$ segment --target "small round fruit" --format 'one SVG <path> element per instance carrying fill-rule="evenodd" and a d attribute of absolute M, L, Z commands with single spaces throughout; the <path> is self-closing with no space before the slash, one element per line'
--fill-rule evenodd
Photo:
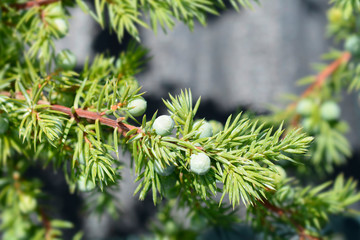
<path fill-rule="evenodd" d="M 212 127 L 213 135 L 217 134 L 218 133 L 223 130 L 223 124 L 220 122 L 214 120 L 210 120 L 209 122 Z"/>
<path fill-rule="evenodd" d="M 306 133 L 314 134 L 318 133 L 320 129 L 319 123 L 315 122 L 314 119 L 309 117 L 310 118 L 305 118 L 301 121 L 301 125 L 304 131 L 308 132 Z"/>
<path fill-rule="evenodd" d="M 72 70 L 76 65 L 76 57 L 70 50 L 66 49 L 58 53 L 56 57 L 56 61 L 57 67 L 62 69 L 65 70 Z"/>
<path fill-rule="evenodd" d="M 190 157 L 190 170 L 196 174 L 201 175 L 202 175 L 206 174 L 209 170 L 211 166 L 211 162 L 209 157 L 206 154 L 202 153 L 198 153 L 196 154 L 192 154 Z"/>
<path fill-rule="evenodd" d="M 127 107 L 129 108 L 129 113 L 134 116 L 137 117 L 143 115 L 145 112 L 147 107 L 147 103 L 144 98 L 140 97 L 138 97 L 128 103 Z"/>
<path fill-rule="evenodd" d="M 4 134 L 8 129 L 9 125 L 9 122 L 7 118 L 1 117 L 0 118 L 0 135 Z"/>
<path fill-rule="evenodd" d="M 166 234 L 169 235 L 174 235 L 177 231 L 177 227 L 176 223 L 172 220 L 168 220 L 165 224 L 165 229 L 164 229 Z"/>
<path fill-rule="evenodd" d="M 332 8 L 328 11 L 327 16 L 330 22 L 334 24 L 339 23 L 341 22 L 343 18 L 343 14 L 341 9 L 333 7 L 334 8 Z"/>
<path fill-rule="evenodd" d="M 311 115 L 311 114 L 313 110 L 315 105 L 311 99 L 302 99 L 297 105 L 296 112 L 297 110 L 297 113 L 303 116 L 307 116 Z"/>
<path fill-rule="evenodd" d="M 309 131 L 311 131 L 313 126 L 313 122 L 311 118 L 306 118 L 302 120 L 301 123 L 302 126 L 304 130 Z"/>
<path fill-rule="evenodd" d="M 20 178 L 20 173 L 18 171 L 14 171 L 12 175 L 12 178 L 16 181 L 18 181 Z"/>
<path fill-rule="evenodd" d="M 168 176 L 174 171 L 175 167 L 175 166 L 171 164 L 164 167 L 162 167 L 159 161 L 155 161 L 154 167 L 155 165 L 155 170 L 159 175 L 164 176 Z"/>
<path fill-rule="evenodd" d="M 167 115 L 162 115 L 158 117 L 157 117 L 154 122 L 153 124 L 153 128 L 158 135 L 162 136 L 166 136 L 171 134 L 173 129 L 174 129 L 175 124 L 171 117 Z"/>
<path fill-rule="evenodd" d="M 31 196 L 27 194 L 23 194 L 21 195 L 20 196 L 20 200 L 19 205 L 20 211 L 24 213 L 28 213 L 34 211 L 37 205 L 37 203 L 36 199 Z"/>
<path fill-rule="evenodd" d="M 86 162 L 84 154 L 79 154 L 79 159 L 78 160 L 81 165 L 86 166 Z"/>
<path fill-rule="evenodd" d="M 44 11 L 45 16 L 48 17 L 58 17 L 63 15 L 64 13 L 63 9 L 60 3 L 56 3 L 49 5 Z"/>
<path fill-rule="evenodd" d="M 321 117 L 325 120 L 329 121 L 333 121 L 339 119 L 340 117 L 341 112 L 340 107 L 336 103 L 332 101 L 328 101 L 328 102 L 323 103 L 320 109 L 320 111 Z"/>
<path fill-rule="evenodd" d="M 360 37 L 356 35 L 350 35 L 346 40 L 344 46 L 345 50 L 349 52 L 354 56 L 359 56 L 360 54 Z"/>
<path fill-rule="evenodd" d="M 65 36 L 68 32 L 69 31 L 69 27 L 68 23 L 65 19 L 61 18 L 53 18 L 52 21 L 53 25 L 57 32 L 57 37 L 61 38 Z"/>
<path fill-rule="evenodd" d="M 83 192 L 87 192 L 91 191 L 96 187 L 94 183 L 90 180 L 85 178 L 85 176 L 83 175 L 81 175 L 77 183 L 78 185 L 79 190 Z"/>
<path fill-rule="evenodd" d="M 196 132 L 199 139 L 200 138 L 204 138 L 213 136 L 213 129 L 211 124 L 206 121 L 200 122 L 202 121 L 197 121 L 196 123 L 195 121 L 193 128 L 198 127 L 202 122 L 202 124 Z"/>
<path fill-rule="evenodd" d="M 275 173 L 274 178 L 274 179 L 276 182 L 280 182 L 281 180 L 285 179 L 287 175 L 285 170 L 281 166 L 277 165 L 275 167 L 277 171 L 277 173 Z"/>

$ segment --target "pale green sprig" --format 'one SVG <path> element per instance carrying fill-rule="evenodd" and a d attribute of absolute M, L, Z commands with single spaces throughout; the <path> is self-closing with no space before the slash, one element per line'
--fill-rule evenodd
<path fill-rule="evenodd" d="M 133 154 L 135 166 L 135 171 L 139 176 L 136 181 L 141 181 L 136 192 L 141 190 L 140 199 L 144 198 L 147 191 L 151 188 L 156 201 L 156 191 L 160 192 L 161 187 L 159 177 L 154 170 L 154 161 L 160 161 L 164 166 L 172 164 L 178 167 L 174 175 L 182 175 L 197 193 L 204 199 L 214 196 L 218 191 L 223 193 L 221 200 L 228 194 L 233 206 L 237 205 L 242 201 L 246 204 L 253 203 L 264 195 L 264 191 L 268 189 L 274 189 L 272 176 L 275 171 L 272 167 L 277 160 L 292 160 L 289 154 L 304 154 L 312 139 L 298 130 L 290 132 L 283 138 L 281 138 L 283 131 L 281 127 L 273 133 L 271 129 L 262 130 L 262 127 L 246 119 L 241 119 L 241 114 L 234 118 L 230 116 L 223 130 L 214 136 L 197 140 L 196 135 L 197 128 L 192 128 L 193 122 L 200 100 L 192 107 L 191 91 L 185 90 L 175 97 L 170 95 L 170 100 L 163 100 L 175 122 L 177 132 L 174 136 L 162 137 L 155 134 L 150 127 L 145 128 L 145 133 L 140 133 L 132 138 L 133 146 Z M 211 171 L 203 176 L 198 176 L 189 170 L 189 163 L 190 155 L 195 152 L 203 152 L 211 158 Z M 215 178 L 224 184 L 223 189 L 218 189 L 215 184 Z M 148 123 L 148 127 L 152 125 L 153 120 Z"/>

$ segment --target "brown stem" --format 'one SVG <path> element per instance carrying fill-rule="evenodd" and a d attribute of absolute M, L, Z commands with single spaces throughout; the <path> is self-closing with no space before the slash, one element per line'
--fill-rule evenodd
<path fill-rule="evenodd" d="M 289 220 L 295 227 L 296 228 L 299 235 L 300 240 L 319 240 L 322 239 L 314 236 L 312 236 L 310 235 L 305 232 L 305 228 L 298 223 L 297 223 L 295 219 L 292 218 L 292 212 L 288 210 L 287 211 L 281 208 L 276 206 L 271 203 L 266 199 L 262 198 L 264 199 L 258 199 L 258 202 L 264 206 L 266 208 L 274 212 L 280 216 L 287 214 L 287 217 Z"/>
<path fill-rule="evenodd" d="M 344 52 L 338 59 L 334 61 L 316 76 L 316 81 L 307 88 L 303 93 L 300 98 L 304 98 L 308 96 L 317 88 L 319 88 L 324 84 L 328 77 L 332 75 L 341 65 L 341 64 L 345 63 L 349 61 L 352 55 L 348 52 Z M 289 106 L 289 108 L 293 108 L 297 105 L 297 101 Z"/>
<path fill-rule="evenodd" d="M 104 125 L 115 128 L 118 127 L 119 132 L 123 134 L 124 136 L 129 131 L 136 128 L 138 133 L 142 130 L 136 127 L 122 122 L 118 122 L 117 120 L 110 119 L 105 117 L 101 114 L 97 112 L 93 112 L 81 109 L 77 109 L 75 110 L 75 114 L 73 114 L 70 108 L 59 105 L 50 105 L 50 108 L 53 110 L 65 113 L 71 117 L 75 117 L 88 119 L 93 120 L 97 120 Z"/>
<path fill-rule="evenodd" d="M 297 105 L 299 100 L 305 98 L 311 94 L 314 90 L 320 88 L 325 83 L 329 76 L 331 76 L 343 63 L 347 63 L 350 59 L 352 55 L 348 52 L 344 52 L 338 59 L 334 61 L 330 64 L 316 76 L 316 81 L 312 84 L 303 92 L 298 101 L 295 102 L 288 106 L 287 111 L 291 111 L 296 108 Z M 299 118 L 299 115 L 295 115 L 291 122 L 291 125 L 296 126 L 298 122 Z"/>
<path fill-rule="evenodd" d="M 346 63 L 350 60 L 351 56 L 352 55 L 348 52 L 344 52 L 340 57 L 329 65 L 322 71 L 317 75 L 316 79 L 317 79 L 315 83 L 310 86 L 302 95 L 302 97 L 305 97 L 309 95 L 313 90 L 314 89 L 320 87 L 325 83 L 326 79 L 334 73 L 341 65 L 341 64 Z"/>
<path fill-rule="evenodd" d="M 97 120 L 104 125 L 114 128 L 118 127 L 118 132 L 125 136 L 130 130 L 137 129 L 136 133 L 140 133 L 142 132 L 141 128 L 122 122 L 123 118 L 119 118 L 115 120 L 109 118 L 103 117 L 105 114 L 104 112 L 100 113 L 86 110 L 82 109 L 76 109 L 74 114 L 70 108 L 60 105 L 52 105 L 48 102 L 43 100 L 38 100 L 38 104 L 50 105 L 50 109 L 64 113 L 73 118 L 78 122 L 78 119 L 81 118 L 92 120 Z M 0 95 L 4 95 L 10 97 L 14 97 L 17 99 L 26 100 L 22 93 L 16 92 L 18 93 L 12 94 L 9 92 L 3 91 L 5 92 L 0 92 Z M 203 147 L 199 146 L 196 146 L 197 149 L 204 151 Z M 124 104 L 120 103 L 113 106 L 121 106 Z"/>
<path fill-rule="evenodd" d="M 118 128 L 119 133 L 123 134 L 125 136 L 127 132 L 128 132 L 133 129 L 137 129 L 137 133 L 141 133 L 141 129 L 137 127 L 119 121 L 104 117 L 103 114 L 96 112 L 92 112 L 87 110 L 81 109 L 75 109 L 75 110 L 74 114 L 70 108 L 60 105 L 51 105 L 50 104 L 50 103 L 46 101 L 41 100 L 37 102 L 39 104 L 50 105 L 50 106 L 50 109 L 64 113 L 71 117 L 76 118 L 74 119 L 81 118 L 92 120 L 97 120 L 104 125 L 114 128 Z M 16 93 L 14 98 L 21 99 L 25 99 L 23 95 L 20 93 Z M 6 96 L 11 97 L 11 94 L 8 92 L 0 92 L 1 95 L 5 95 Z"/>
<path fill-rule="evenodd" d="M 16 3 L 11 5 L 11 7 L 19 10 L 22 9 L 26 9 L 31 8 L 35 6 L 41 6 L 46 5 L 57 2 L 62 1 L 60 0 L 34 0 L 24 3 Z"/>
<path fill-rule="evenodd" d="M 51 224 L 49 219 L 45 213 L 46 212 L 42 209 L 40 209 L 40 211 L 42 222 L 45 228 L 45 240 L 49 240 L 52 239 L 51 236 Z"/>
<path fill-rule="evenodd" d="M 276 213 L 280 216 L 284 215 L 285 211 L 283 209 L 279 208 L 276 206 L 272 204 L 266 199 L 263 199 L 259 200 L 261 199 L 257 200 L 266 208 Z"/>

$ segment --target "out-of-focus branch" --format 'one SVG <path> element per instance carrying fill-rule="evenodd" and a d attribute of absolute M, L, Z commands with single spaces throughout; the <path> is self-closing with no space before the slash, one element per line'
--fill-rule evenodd
<path fill-rule="evenodd" d="M 286 112 L 287 112 L 291 111 L 295 109 L 299 101 L 300 100 L 307 97 L 315 90 L 321 88 L 328 78 L 330 76 L 344 63 L 346 63 L 350 60 L 351 56 L 352 55 L 348 52 L 344 52 L 339 58 L 331 63 L 323 70 L 316 76 L 316 81 L 312 84 L 303 92 L 298 101 L 295 102 L 291 104 L 287 107 Z M 291 126 L 296 126 L 299 120 L 299 116 L 297 113 L 293 118 L 291 122 Z"/>
<path fill-rule="evenodd" d="M 306 97 L 310 95 L 315 89 L 319 88 L 326 82 L 327 78 L 333 74 L 341 65 L 341 64 L 345 63 L 349 61 L 352 55 L 348 52 L 344 52 L 338 59 L 334 61 L 330 64 L 322 71 L 316 76 L 316 81 L 307 88 L 302 94 L 300 98 L 301 99 Z M 297 106 L 297 102 L 295 102 L 288 106 L 288 109 L 293 109 Z"/>
<path fill-rule="evenodd" d="M 286 215 L 289 221 L 294 225 L 297 230 L 299 237 L 300 240 L 319 240 L 322 239 L 314 236 L 312 236 L 306 233 L 305 228 L 298 223 L 292 218 L 292 214 L 293 214 L 291 211 L 280 208 L 276 206 L 271 203 L 266 199 L 259 199 L 258 202 L 266 208 L 271 211 L 277 214 L 281 217 L 281 216 Z"/>
<path fill-rule="evenodd" d="M 47 5 L 52 3 L 62 1 L 60 0 L 32 0 L 34 1 L 29 1 L 25 3 L 20 3 L 12 4 L 11 6 L 12 8 L 21 9 L 26 9 L 31 8 L 36 6 L 40 6 Z"/>
<path fill-rule="evenodd" d="M 40 209 L 40 211 L 41 219 L 45 229 L 45 240 L 50 240 L 52 239 L 51 232 L 52 226 L 51 228 L 51 223 L 49 219 L 45 213 L 46 212 L 42 209 Z"/>

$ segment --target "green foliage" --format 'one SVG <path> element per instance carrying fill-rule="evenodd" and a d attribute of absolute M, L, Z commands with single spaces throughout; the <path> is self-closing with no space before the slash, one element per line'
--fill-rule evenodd
<path fill-rule="evenodd" d="M 56 59 L 56 64 L 58 68 L 66 70 L 72 70 L 76 65 L 76 57 L 71 51 L 66 49 L 57 54 Z"/>
<path fill-rule="evenodd" d="M 360 88 L 359 74 L 360 70 L 359 59 L 359 48 L 358 43 L 359 35 L 357 29 L 359 1 L 338 0 L 334 0 L 335 5 L 329 9 L 328 14 L 329 23 L 328 28 L 328 33 L 337 41 L 342 41 L 344 48 L 349 53 L 333 50 L 323 56 L 324 60 L 335 61 L 331 64 L 337 67 L 333 69 L 322 64 L 317 64 L 316 69 L 320 73 L 316 76 L 305 77 L 298 82 L 302 85 L 310 85 L 309 90 L 304 96 L 294 97 L 295 101 L 294 105 L 284 110 L 278 110 L 274 115 L 266 117 L 261 117 L 261 119 L 278 125 L 285 120 L 285 124 L 291 128 L 296 127 L 302 127 L 305 132 L 315 137 L 315 139 L 310 149 L 310 153 L 311 157 L 310 162 L 314 167 L 315 171 L 323 175 L 327 172 L 332 172 L 334 165 L 344 164 L 351 153 L 350 145 L 345 136 L 348 130 L 348 126 L 346 122 L 341 119 L 341 114 L 340 107 L 336 104 L 341 101 L 342 90 L 347 89 L 350 91 L 358 91 Z M 304 173 L 308 172 L 303 165 L 297 168 Z M 331 72 L 329 75 L 327 71 Z"/>
<path fill-rule="evenodd" d="M 314 137 L 314 139 L 309 150 L 310 159 L 307 157 L 301 159 L 313 167 L 310 171 L 303 165 L 298 165 L 297 169 L 303 174 L 311 175 L 315 172 L 321 176 L 325 176 L 326 173 L 331 173 L 336 165 L 340 165 L 346 163 L 346 158 L 351 155 L 351 147 L 345 135 L 349 128 L 347 123 L 342 118 L 338 103 L 341 98 L 342 88 L 348 88 L 351 83 L 348 74 L 351 74 L 348 67 L 350 63 L 343 59 L 348 55 L 334 50 L 324 56 L 325 59 L 333 60 L 339 64 L 335 71 L 329 76 L 323 79 L 322 73 L 330 69 L 325 65 L 320 65 L 316 68 L 320 73 L 316 76 L 305 77 L 299 80 L 299 84 L 304 85 L 308 85 L 308 89 L 312 89 L 306 96 L 294 97 L 295 101 L 288 108 L 276 110 L 272 115 L 258 118 L 268 124 L 279 125 L 285 121 L 286 129 L 302 128 L 302 131 Z M 319 78 L 322 82 L 321 86 L 317 86 Z M 339 62 L 339 59 L 344 61 Z"/>
<path fill-rule="evenodd" d="M 304 99 L 300 101 L 299 102 L 297 105 L 297 109 L 296 109 L 299 114 L 303 116 L 307 116 L 311 115 L 312 112 L 314 108 L 314 104 L 312 100 L 310 99 Z"/>
<path fill-rule="evenodd" d="M 102 0 L 95 0 L 95 12 L 92 12 L 83 0 L 76 0 L 76 3 L 81 7 L 84 12 L 88 13 L 103 27 L 105 26 L 104 13 L 106 8 L 109 14 L 109 25 L 117 34 L 120 41 L 126 32 L 133 36 L 135 39 L 139 40 L 139 31 L 138 26 L 146 28 L 152 28 L 155 34 L 160 26 L 165 31 L 174 27 L 176 21 L 184 22 L 190 29 L 193 29 L 196 20 L 205 26 L 206 22 L 206 14 L 213 14 L 218 15 L 218 10 L 225 7 L 223 0 L 214 1 L 210 0 L 168 0 L 164 1 L 154 0 L 116 0 L 112 1 Z M 258 3 L 258 0 L 230 0 L 231 3 L 234 8 L 238 10 L 239 6 L 246 7 L 252 7 L 252 2 Z"/>
<path fill-rule="evenodd" d="M 358 0 L 330 0 L 330 3 L 332 3 L 336 6 L 341 8 L 346 12 L 346 16 L 351 15 L 351 12 L 356 10 L 359 9 L 360 5 L 360 1 Z"/>
<path fill-rule="evenodd" d="M 131 167 L 136 175 L 137 188 L 134 193 L 142 200 L 151 195 L 154 204 L 160 204 L 162 209 L 158 215 L 158 224 L 153 226 L 154 234 L 160 238 L 186 236 L 191 239 L 208 227 L 230 227 L 240 221 L 235 212 L 241 203 L 245 205 L 254 228 L 274 237 L 306 234 L 319 237 L 330 214 L 344 214 L 349 205 L 360 199 L 355 182 L 338 177 L 332 189 L 327 189 L 329 182 L 313 188 L 301 186 L 299 182 L 288 180 L 285 170 L 278 165 L 295 165 L 299 171 L 310 163 L 319 173 L 331 172 L 334 164 L 343 163 L 351 153 L 348 141 L 344 136 L 347 126 L 333 105 L 321 111 L 328 102 L 339 102 L 342 88 L 356 90 L 360 88 L 358 59 L 354 56 L 349 60 L 343 53 L 334 50 L 327 55 L 328 60 L 343 57 L 343 62 L 319 85 L 319 78 L 310 77 L 301 82 L 318 84 L 307 97 L 312 103 L 281 111 L 276 114 L 258 119 L 248 118 L 241 114 L 229 116 L 225 124 L 213 121 L 196 120 L 200 99 L 193 104 L 191 90 L 184 90 L 177 96 L 170 95 L 164 102 L 169 114 L 163 122 L 156 112 L 149 117 L 144 115 L 147 103 L 135 76 L 141 71 L 148 58 L 148 51 L 133 41 L 117 58 L 101 54 L 86 62 L 82 69 L 73 70 L 76 64 L 76 57 L 67 50 L 57 53 L 54 42 L 68 33 L 69 9 L 78 6 L 105 28 L 105 15 L 109 15 L 109 27 L 121 40 L 126 32 L 139 41 L 139 27 L 152 28 L 156 33 L 159 27 L 165 31 L 174 27 L 175 22 L 181 21 L 193 29 L 195 21 L 206 24 L 206 14 L 217 14 L 225 5 L 223 1 L 201 0 L 96 0 L 94 13 L 82 0 L 22 4 L 23 1 L 7 0 L 1 1 L 0 34 L 0 193 L 1 228 L 4 239 L 57 239 L 62 237 L 61 229 L 73 227 L 71 223 L 49 217 L 45 207 L 46 192 L 41 191 L 41 179 L 26 178 L 29 168 L 50 165 L 56 170 L 62 170 L 71 193 L 77 191 L 86 196 L 86 209 L 101 215 L 107 212 L 116 218 L 119 208 L 114 192 L 121 181 L 121 173 L 126 161 L 119 156 L 119 148 L 131 153 Z M 355 34 L 355 16 L 348 13 L 358 9 L 358 1 L 339 1 L 329 17 L 331 24 L 328 32 L 341 41 Z M 187 211 L 190 227 L 171 218 L 171 209 Z M 234 8 L 249 7 L 258 0 L 230 0 Z M 290 124 L 295 118 L 303 125 L 304 130 Z M 83 233 L 77 233 L 73 239 L 80 239 Z M 304 156 L 310 146 L 310 155 Z M 320 66 L 319 71 L 327 68 Z"/>
<path fill-rule="evenodd" d="M 295 235 L 303 232 L 312 236 L 321 237 L 323 229 L 330 216 L 336 214 L 344 212 L 348 206 L 360 200 L 360 194 L 356 192 L 356 183 L 352 180 L 345 181 L 343 175 L 339 175 L 330 189 L 331 182 L 327 182 L 315 187 L 308 186 L 306 187 L 301 187 L 293 181 L 283 181 L 278 183 L 278 190 L 275 192 L 267 192 L 266 199 L 264 202 L 251 207 L 248 212 L 252 213 L 248 220 L 252 223 L 254 227 L 265 231 L 266 235 L 272 236 L 275 239 L 288 239 Z"/>
<path fill-rule="evenodd" d="M 72 228 L 72 223 L 56 219 L 49 219 L 46 214 L 47 210 L 37 202 L 45 197 L 41 190 L 41 182 L 36 179 L 26 179 L 22 176 L 29 166 L 24 160 L 14 160 L 6 165 L 6 169 L 2 169 L 0 176 L 0 202 L 1 220 L 0 229 L 2 233 L 2 239 L 6 240 L 19 239 L 32 239 L 36 240 L 47 239 L 51 236 L 53 239 L 62 237 L 61 229 Z"/>

